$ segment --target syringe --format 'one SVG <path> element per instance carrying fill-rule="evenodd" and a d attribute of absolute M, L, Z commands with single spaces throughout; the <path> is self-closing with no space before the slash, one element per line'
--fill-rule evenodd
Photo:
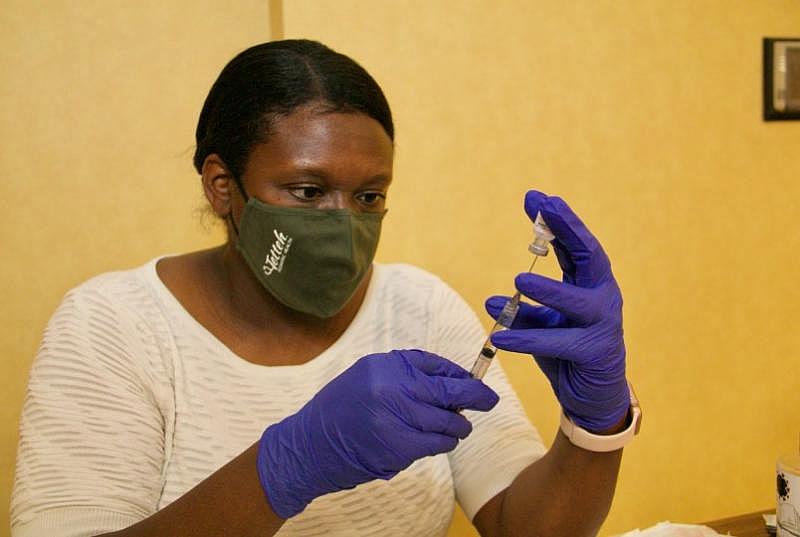
<path fill-rule="evenodd" d="M 511 327 L 520 307 L 521 292 L 516 292 L 506 304 L 497 319 L 481 349 L 470 373 L 473 378 L 479 379 L 483 378 L 497 352 L 497 348 L 492 344 L 491 339 L 492 334 Z M 534 242 L 529 245 L 529 251 L 535 255 L 528 272 L 532 272 L 538 258 L 547 255 L 549 242 L 555 238 L 539 212 L 536 217 L 534 224 Z"/>

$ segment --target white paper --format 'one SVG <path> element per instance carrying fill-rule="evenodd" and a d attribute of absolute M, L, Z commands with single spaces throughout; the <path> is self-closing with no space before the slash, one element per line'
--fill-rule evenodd
<path fill-rule="evenodd" d="M 682 524 L 675 524 L 668 522 L 662 522 L 650 528 L 643 530 L 637 529 L 616 537 L 726 537 L 705 526 Z"/>

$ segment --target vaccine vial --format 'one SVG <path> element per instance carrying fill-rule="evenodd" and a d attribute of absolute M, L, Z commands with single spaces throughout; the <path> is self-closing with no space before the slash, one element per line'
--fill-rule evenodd
<path fill-rule="evenodd" d="M 782 456 L 777 460 L 776 471 L 777 502 L 776 515 L 777 537 L 800 537 L 800 454 Z"/>

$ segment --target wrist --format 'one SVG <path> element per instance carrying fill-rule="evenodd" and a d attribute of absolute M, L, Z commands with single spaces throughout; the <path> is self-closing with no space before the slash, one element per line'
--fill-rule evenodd
<path fill-rule="evenodd" d="M 609 427 L 600 430 L 586 429 L 589 432 L 596 435 L 604 436 L 617 434 L 623 431 L 629 427 L 632 419 L 632 415 L 630 407 L 625 409 L 625 415 L 613 425 Z"/>
<path fill-rule="evenodd" d="M 641 408 L 632 387 L 629 383 L 630 405 L 622 421 L 607 429 L 594 432 L 583 428 L 570 418 L 562 411 L 560 427 L 562 431 L 573 445 L 593 452 L 608 452 L 620 449 L 632 440 L 639 431 L 642 415 Z"/>
<path fill-rule="evenodd" d="M 631 394 L 630 385 L 622 375 L 619 380 L 608 386 L 602 391 L 598 390 L 589 398 L 584 399 L 576 397 L 561 405 L 565 415 L 579 427 L 594 434 L 611 434 L 623 428 L 628 418 L 631 405 Z"/>
<path fill-rule="evenodd" d="M 272 425 L 265 430 L 258 443 L 256 466 L 260 484 L 266 498 L 273 511 L 280 517 L 286 519 L 296 515 L 303 511 L 313 498 L 306 499 L 292 490 L 292 486 L 300 477 L 294 474 L 295 466 L 290 459 L 291 454 L 283 453 L 280 446 L 285 444 L 280 440 L 281 435 L 291 433 L 286 430 L 288 423 L 285 422 L 291 417 Z"/>

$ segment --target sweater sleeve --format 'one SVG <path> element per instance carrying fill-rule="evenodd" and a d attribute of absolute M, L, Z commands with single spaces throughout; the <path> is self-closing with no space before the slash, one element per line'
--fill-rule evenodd
<path fill-rule="evenodd" d="M 49 322 L 31 370 L 21 420 L 14 488 L 11 505 L 12 537 L 48 536 L 53 537 L 89 536 L 126 527 L 154 512 L 161 494 L 165 447 L 165 418 L 158 404 L 159 394 L 150 371 L 143 365 L 159 353 L 157 342 L 141 318 L 120 304 L 120 300 L 108 296 L 103 287 L 90 281 L 67 295 Z"/>
<path fill-rule="evenodd" d="M 473 423 L 473 431 L 449 456 L 457 500 L 470 521 L 485 503 L 509 486 L 514 479 L 523 469 L 542 456 L 546 450 L 537 431 L 528 419 L 498 360 L 494 360 L 483 381 L 498 393 L 500 401 L 491 412 L 464 411 L 464 415 Z M 473 311 L 457 293 L 443 283 L 434 295 L 430 337 L 433 341 L 430 349 L 470 370 L 485 338 L 485 333 Z"/>

